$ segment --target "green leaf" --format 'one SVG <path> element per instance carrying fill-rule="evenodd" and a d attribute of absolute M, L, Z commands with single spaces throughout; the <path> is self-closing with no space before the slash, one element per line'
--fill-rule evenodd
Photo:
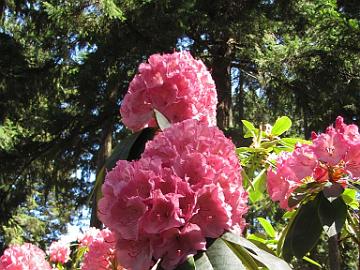
<path fill-rule="evenodd" d="M 311 264 L 312 264 L 320 268 L 322 268 L 322 266 L 317 262 L 306 256 L 304 256 L 303 259 L 304 260 L 310 263 Z"/>
<path fill-rule="evenodd" d="M 176 270 L 195 270 L 197 269 L 195 263 L 194 257 L 192 256 L 190 257 L 186 260 L 186 261 L 176 268 Z"/>
<path fill-rule="evenodd" d="M 282 134 L 291 128 L 292 123 L 290 119 L 288 117 L 284 116 L 279 118 L 278 118 L 275 123 L 273 127 L 271 132 L 273 136 L 278 136 Z"/>
<path fill-rule="evenodd" d="M 356 194 L 357 194 L 356 190 L 348 188 L 347 189 L 346 188 L 341 196 L 346 204 L 352 208 L 352 209 L 357 210 L 359 209 L 359 203 L 357 199 L 356 198 Z"/>
<path fill-rule="evenodd" d="M 283 257 L 288 261 L 294 256 L 300 259 L 304 257 L 316 244 L 320 236 L 322 231 L 322 226 L 318 214 L 319 197 L 317 196 L 314 200 L 310 201 L 305 204 L 301 205 L 289 229 L 286 234 L 283 245 L 282 250 Z"/>
<path fill-rule="evenodd" d="M 319 218 L 324 230 L 328 235 L 330 237 L 335 235 L 341 232 L 341 230 L 345 223 L 347 215 L 347 207 L 345 203 L 341 197 L 336 199 L 331 202 L 321 193 L 319 195 L 320 204 L 319 202 L 318 212 Z"/>
<path fill-rule="evenodd" d="M 275 235 L 276 233 L 273 227 L 270 222 L 265 219 L 261 217 L 257 218 L 261 225 L 265 231 L 271 238 L 275 238 Z"/>
<path fill-rule="evenodd" d="M 228 241 L 225 241 L 225 242 L 232 250 L 238 257 L 244 265 L 245 266 L 247 270 L 256 270 L 259 268 L 257 263 L 254 260 L 247 250 L 241 246 Z"/>
<path fill-rule="evenodd" d="M 159 127 L 162 131 L 169 127 L 170 127 L 170 123 L 166 117 L 160 112 L 158 110 L 154 109 L 155 117 L 156 120 Z"/>
<path fill-rule="evenodd" d="M 117 161 L 120 160 L 127 160 L 130 152 L 137 139 L 141 136 L 142 132 L 142 131 L 130 135 L 119 142 L 112 151 L 112 152 L 110 156 L 107 160 L 106 159 L 105 166 L 107 170 L 111 170 L 115 166 Z"/>
<path fill-rule="evenodd" d="M 195 261 L 195 265 L 197 270 L 212 270 L 214 269 L 213 266 L 210 261 L 206 253 L 205 252 L 201 252 L 194 256 Z"/>
<path fill-rule="evenodd" d="M 255 245 L 255 244 L 248 240 L 238 235 L 228 232 L 222 236 L 222 240 L 223 239 L 227 241 L 240 246 L 248 250 L 250 255 L 257 261 L 264 265 L 265 266 L 270 270 L 280 270 L 278 269 L 286 270 L 290 270 L 291 268 L 286 262 L 279 258 L 261 249 Z M 226 269 L 228 268 L 224 268 L 222 269 Z"/>
<path fill-rule="evenodd" d="M 311 144 L 311 141 L 306 140 L 299 138 L 281 138 L 280 143 L 284 145 L 289 147 L 294 148 L 297 143 L 306 144 Z"/>
<path fill-rule="evenodd" d="M 211 243 L 206 252 L 202 252 L 202 253 L 195 256 L 195 264 L 197 270 L 221 270 L 225 269 L 230 270 L 246 270 L 246 268 L 238 257 L 228 245 L 226 244 L 222 238 L 218 238 L 212 243 Z"/>
<path fill-rule="evenodd" d="M 258 242 L 265 243 L 267 242 L 266 236 L 265 234 L 255 233 L 253 234 L 246 235 L 248 236 L 246 238 L 249 240 L 253 240 Z"/>
<path fill-rule="evenodd" d="M 248 147 L 240 147 L 236 149 L 237 154 L 249 152 L 250 153 L 265 152 L 265 153 L 268 152 L 268 149 L 257 147 L 258 148 Z"/>
<path fill-rule="evenodd" d="M 254 137 L 259 131 L 252 123 L 246 120 L 241 120 L 243 124 L 246 129 L 246 134 L 245 132 L 244 138 L 247 138 Z"/>
<path fill-rule="evenodd" d="M 266 171 L 264 168 L 254 179 L 252 183 L 252 189 L 249 188 L 248 190 L 249 194 L 249 198 L 253 204 L 263 198 L 265 190 L 266 190 Z"/>
<path fill-rule="evenodd" d="M 292 210 L 290 211 L 288 211 L 281 217 L 286 218 L 292 218 L 293 216 L 296 212 L 297 211 Z"/>

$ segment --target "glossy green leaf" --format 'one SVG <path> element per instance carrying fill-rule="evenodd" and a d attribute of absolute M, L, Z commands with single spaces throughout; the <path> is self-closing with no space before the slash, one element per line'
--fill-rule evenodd
<path fill-rule="evenodd" d="M 297 143 L 306 144 L 311 144 L 311 141 L 306 140 L 299 138 L 281 138 L 280 143 L 281 143 L 287 146 L 294 148 Z"/>
<path fill-rule="evenodd" d="M 359 210 L 359 202 L 356 197 L 357 192 L 355 191 L 357 190 L 346 188 L 348 189 L 345 189 L 341 197 L 342 197 L 345 203 L 353 209 L 357 210 L 358 208 Z"/>
<path fill-rule="evenodd" d="M 246 248 L 249 252 L 249 253 L 254 259 L 262 264 L 268 268 L 268 270 L 280 270 L 278 269 L 286 270 L 290 270 L 291 268 L 286 262 L 279 258 L 275 256 L 256 246 L 255 244 L 248 240 L 238 235 L 228 232 L 223 235 L 222 238 L 223 239 L 234 244 L 239 245 L 244 248 Z M 224 268 L 222 269 L 226 269 L 228 268 Z"/>
<path fill-rule="evenodd" d="M 330 237 L 339 233 L 340 233 L 345 223 L 347 214 L 347 207 L 345 203 L 341 197 L 336 199 L 331 202 L 320 193 L 318 197 L 320 201 L 319 203 L 318 212 L 319 218 L 324 230 L 328 235 Z"/>
<path fill-rule="evenodd" d="M 244 265 L 245 266 L 247 270 L 256 270 L 260 267 L 259 266 L 252 257 L 249 253 L 250 252 L 243 247 L 239 245 L 232 243 L 234 242 L 225 241 L 225 242 L 232 250 L 238 257 Z"/>
<path fill-rule="evenodd" d="M 287 260 L 289 260 L 294 256 L 300 259 L 306 255 L 316 244 L 320 236 L 322 231 L 322 226 L 318 214 L 319 197 L 317 196 L 314 200 L 310 201 L 303 205 L 301 205 L 290 227 L 286 234 L 283 245 L 282 250 L 283 257 Z"/>
<path fill-rule="evenodd" d="M 248 189 L 247 191 L 249 192 L 249 198 L 252 203 L 254 203 L 258 201 L 264 197 L 264 195 L 266 188 L 266 171 L 264 168 L 254 179 L 252 183 L 252 189 Z"/>
<path fill-rule="evenodd" d="M 284 116 L 279 118 L 278 118 L 275 123 L 273 127 L 271 132 L 273 136 L 278 136 L 289 130 L 291 127 L 292 123 L 289 117 Z"/>
<path fill-rule="evenodd" d="M 266 236 L 265 234 L 255 233 L 253 234 L 248 234 L 246 238 L 251 241 L 253 240 L 258 242 L 265 243 L 267 242 Z"/>
<path fill-rule="evenodd" d="M 253 137 L 258 133 L 258 129 L 256 128 L 255 127 L 252 123 L 246 120 L 241 120 L 243 124 L 246 129 L 246 131 L 244 137 L 244 138 L 248 138 Z"/>
<path fill-rule="evenodd" d="M 260 217 L 258 218 L 257 218 L 263 228 L 268 235 L 272 238 L 274 238 L 276 233 L 273 227 L 270 222 L 265 219 L 261 217 Z"/>
<path fill-rule="evenodd" d="M 167 128 L 170 127 L 170 123 L 166 117 L 160 112 L 158 110 L 154 109 L 155 118 L 157 123 L 159 127 L 162 131 Z"/>
<path fill-rule="evenodd" d="M 252 153 L 263 152 L 268 152 L 268 149 L 262 148 L 244 147 L 240 147 L 236 149 L 236 151 L 238 154 L 248 152 Z"/>
<path fill-rule="evenodd" d="M 209 246 L 206 252 L 203 252 L 196 256 L 195 257 L 195 264 L 197 270 L 221 270 L 225 269 L 230 270 L 246 270 L 245 266 L 231 248 L 225 243 L 223 239 L 218 238 Z"/>

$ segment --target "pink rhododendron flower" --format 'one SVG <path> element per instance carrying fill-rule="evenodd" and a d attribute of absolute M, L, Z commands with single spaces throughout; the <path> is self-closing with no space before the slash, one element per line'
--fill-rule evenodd
<path fill-rule="evenodd" d="M 63 264 L 70 260 L 70 254 L 71 252 L 69 244 L 62 241 L 55 241 L 57 242 L 52 242 L 50 246 L 48 251 L 49 255 L 49 260 L 56 263 L 58 262 Z"/>
<path fill-rule="evenodd" d="M 357 125 L 346 125 L 341 116 L 337 117 L 335 127 L 331 126 L 327 128 L 325 133 L 320 134 L 312 133 L 312 145 L 297 145 L 292 153 L 284 153 L 277 158 L 276 169 L 270 168 L 268 172 L 267 188 L 270 196 L 273 201 L 279 201 L 282 208 L 289 209 L 288 200 L 295 189 L 304 184 L 310 182 L 316 182 L 320 183 L 327 182 L 337 182 L 344 186 L 349 178 L 356 178 L 360 177 L 360 136 Z"/>
<path fill-rule="evenodd" d="M 241 168 L 235 152 L 235 146 L 229 141 L 217 127 L 209 127 L 206 123 L 191 119 L 174 124 L 163 132 L 156 135 L 154 139 L 146 144 L 145 150 L 140 160 L 131 162 L 125 161 L 118 161 L 116 167 L 107 174 L 105 182 L 102 188 L 103 196 L 98 205 L 99 210 L 98 214 L 103 223 L 114 232 L 117 240 L 116 249 L 117 260 L 125 267 L 133 270 L 148 269 L 157 259 L 162 258 L 162 268 L 167 269 L 172 269 L 191 255 L 205 248 L 205 237 L 217 238 L 227 230 L 235 230 L 239 232 L 245 227 L 244 215 L 247 210 L 247 194 L 242 187 Z"/>
<path fill-rule="evenodd" d="M 51 268 L 49 264 L 45 259 L 46 254 L 39 248 L 29 243 L 26 243 L 22 245 L 13 245 L 6 249 L 3 254 L 0 258 L 0 270 L 50 270 Z"/>
<path fill-rule="evenodd" d="M 117 263 L 115 257 L 115 244 L 116 242 L 113 233 L 107 229 L 97 230 L 98 234 L 96 235 L 88 246 L 88 250 L 85 254 L 81 267 L 82 270 L 123 270 L 124 268 Z M 93 229 L 90 233 L 94 233 Z"/>
<path fill-rule="evenodd" d="M 128 91 L 123 100 L 120 111 L 123 123 L 129 128 L 136 131 L 148 126 L 154 126 L 155 122 L 153 109 L 157 109 L 172 123 L 178 122 L 188 119 L 195 119 L 204 121 L 212 126 L 216 125 L 216 113 L 217 95 L 214 82 L 209 72 L 201 60 L 195 60 L 187 50 L 183 52 L 175 52 L 171 54 L 156 54 L 149 56 L 148 63 L 144 63 L 139 66 L 139 72 L 131 82 Z"/>

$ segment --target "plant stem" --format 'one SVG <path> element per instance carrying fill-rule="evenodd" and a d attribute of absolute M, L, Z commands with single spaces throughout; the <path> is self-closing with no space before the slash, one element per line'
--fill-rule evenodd
<path fill-rule="evenodd" d="M 338 235 L 332 235 L 328 240 L 329 262 L 330 270 L 341 270 L 341 265 L 340 267 L 341 259 L 338 243 Z"/>

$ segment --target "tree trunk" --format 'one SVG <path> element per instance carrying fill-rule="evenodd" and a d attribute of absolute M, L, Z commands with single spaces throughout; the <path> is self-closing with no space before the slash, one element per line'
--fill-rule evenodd
<path fill-rule="evenodd" d="M 227 42 L 222 42 L 213 53 L 212 75 L 214 79 L 217 89 L 218 98 L 217 115 L 217 123 L 219 128 L 223 130 L 227 129 L 233 125 L 232 112 L 232 104 L 231 81 L 231 52 L 232 52 L 231 48 Z"/>
<path fill-rule="evenodd" d="M 243 125 L 241 121 L 242 120 L 244 119 L 244 100 L 245 96 L 244 87 L 244 77 L 241 70 L 239 72 L 239 80 L 238 91 L 237 95 L 236 108 L 238 113 L 238 117 L 236 121 L 238 122 L 240 131 L 240 138 L 242 139 L 244 134 Z"/>

